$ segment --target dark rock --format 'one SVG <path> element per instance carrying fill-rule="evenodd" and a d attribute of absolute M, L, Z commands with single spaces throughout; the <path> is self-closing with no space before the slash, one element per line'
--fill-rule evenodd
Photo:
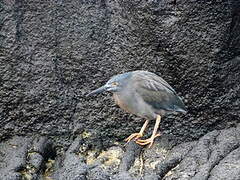
<path fill-rule="evenodd" d="M 40 179 L 44 177 L 48 177 L 54 179 L 96 180 L 111 179 L 117 180 L 164 179 L 168 180 L 173 179 L 228 179 L 233 180 L 238 179 L 240 172 L 238 168 L 240 164 L 239 160 L 240 140 L 240 126 L 224 130 L 216 130 L 209 133 L 202 137 L 197 141 L 183 143 L 170 148 L 167 144 L 171 144 L 171 139 L 168 143 L 166 138 L 160 138 L 155 144 L 153 148 L 149 149 L 141 148 L 133 142 L 126 145 L 124 154 L 117 146 L 110 148 L 104 152 L 96 155 L 96 163 L 90 163 L 89 157 L 91 150 L 82 151 L 82 139 L 77 137 L 67 151 L 59 153 L 54 160 L 43 158 L 40 153 L 30 151 L 36 146 L 45 151 L 39 144 L 35 143 L 40 141 L 30 138 L 15 137 L 8 141 L 2 142 L 0 145 L 1 160 L 0 167 L 0 178 L 4 180 L 12 179 L 15 180 L 24 178 L 27 179 Z"/>
<path fill-rule="evenodd" d="M 21 175 L 20 176 L 20 171 L 22 171 L 26 165 L 27 155 L 27 151 L 30 145 L 31 140 L 30 138 L 14 137 L 14 138 L 8 141 L 0 143 L 0 152 L 1 156 L 0 167 L 0 179 L 5 179 L 12 178 L 13 180 L 18 179 L 20 179 Z"/>
<path fill-rule="evenodd" d="M 239 51 L 239 1 L 209 1 L 203 3 L 199 1 L 179 1 L 174 4 L 170 1 L 92 1 L 88 3 L 84 1 L 56 1 L 38 2 L 31 0 L 29 1 L 1 1 L 1 15 L 4 20 L 1 25 L 1 43 L 0 50 L 1 54 L 0 77 L 1 117 L 0 138 L 4 139 L 15 134 L 36 134 L 57 136 L 56 140 L 61 145 L 71 145 L 71 135 L 94 130 L 98 137 L 89 139 L 89 144 L 98 146 L 100 141 L 105 148 L 117 140 L 122 140 L 142 125 L 134 116 L 125 113 L 115 106 L 110 106 L 114 103 L 105 95 L 100 98 L 85 98 L 86 93 L 106 82 L 112 75 L 132 70 L 141 69 L 152 71 L 160 75 L 169 82 L 184 99 L 188 108 L 188 114 L 184 116 L 174 116 L 164 119 L 160 129 L 167 134 L 173 134 L 179 141 L 196 139 L 212 130 L 235 126 L 237 122 L 239 108 L 237 94 L 239 94 L 239 65 L 238 61 Z"/>
<path fill-rule="evenodd" d="M 240 125 L 236 128 L 232 128 L 224 130 L 218 131 L 214 131 L 205 135 L 197 142 L 183 144 L 176 147 L 171 152 L 166 160 L 160 163 L 158 168 L 158 172 L 160 176 L 167 180 L 174 179 L 190 179 L 194 180 L 215 179 L 229 179 L 233 180 L 240 178 L 240 171 L 236 169 L 240 164 L 239 157 L 236 153 L 239 151 L 240 141 L 239 137 L 240 133 Z M 167 171 L 163 171 L 167 169 Z"/>
<path fill-rule="evenodd" d="M 144 180 L 159 180 L 159 176 L 158 176 L 155 174 L 150 174 L 152 175 L 148 175 L 144 176 Z"/>
<path fill-rule="evenodd" d="M 19 179 L 23 177 L 40 178 L 45 175 L 59 179 L 69 179 L 104 178 L 132 179 L 141 177 L 138 173 L 142 163 L 139 156 L 143 155 L 145 178 L 160 176 L 165 179 L 235 179 L 239 177 L 239 163 L 237 155 L 239 151 L 239 140 L 240 85 L 240 1 L 231 0 L 205 1 L 193 0 L 171 1 L 167 0 L 155 1 L 122 0 L 110 1 L 43 1 L 30 0 L 26 1 L 6 0 L 0 2 L 0 132 L 0 179 Z M 91 98 L 86 97 L 87 93 L 106 82 L 112 75 L 139 69 L 151 71 L 161 76 L 171 84 L 187 105 L 188 113 L 183 115 L 164 117 L 160 129 L 163 134 L 173 137 L 174 143 L 168 147 L 161 144 L 173 143 L 160 139 L 151 151 L 147 150 L 142 151 L 133 144 L 129 144 L 120 164 L 117 157 L 112 171 L 102 171 L 99 163 L 90 168 L 86 158 L 89 152 L 95 150 L 97 158 L 100 151 L 107 151 L 112 146 L 134 132 L 139 131 L 144 121 L 122 111 L 109 100 L 109 95 Z M 146 135 L 151 134 L 151 125 Z M 119 164 L 119 173 L 114 166 Z M 170 153 L 171 146 L 175 146 Z"/>
<path fill-rule="evenodd" d="M 171 150 L 171 156 L 168 156 L 167 159 L 165 159 L 157 169 L 158 174 L 161 178 L 162 177 L 166 174 L 172 169 L 178 165 L 176 164 L 178 164 L 183 160 L 190 150 L 195 146 L 197 142 L 187 142 L 189 143 L 184 143 L 179 145 L 175 147 Z"/>
<path fill-rule="evenodd" d="M 110 180 L 110 175 L 103 169 L 99 167 L 97 167 L 92 169 L 91 169 L 89 173 L 88 178 L 90 180 Z"/>
<path fill-rule="evenodd" d="M 115 180 L 134 180 L 137 178 L 133 178 L 128 172 L 122 172 L 116 175 L 114 175 L 112 179 Z"/>
<path fill-rule="evenodd" d="M 52 146 L 53 145 L 51 140 L 46 137 L 38 137 L 40 138 L 35 138 L 33 143 L 33 147 L 31 151 L 34 152 L 40 153 L 42 156 L 46 158 L 53 157 L 55 156 L 55 151 Z"/>
<path fill-rule="evenodd" d="M 62 161 L 58 161 L 58 163 L 59 164 L 55 165 L 55 171 L 53 175 L 53 179 L 66 180 L 87 180 L 86 176 L 87 176 L 88 167 L 84 162 L 84 160 L 81 155 L 76 153 L 78 147 L 79 148 L 80 147 L 79 142 L 80 144 L 80 139 L 76 138 L 74 142 L 69 148 L 67 152 L 64 155 L 64 157 Z"/>
<path fill-rule="evenodd" d="M 0 155 L 1 153 L 0 160 L 0 179 L 6 180 L 9 179 L 13 180 L 18 179 L 38 179 L 44 172 L 44 167 L 45 169 L 44 163 L 48 160 L 49 156 L 43 156 L 51 152 L 45 153 L 40 153 L 37 151 L 31 151 L 35 148 L 37 147 L 42 150 L 41 151 L 41 152 L 45 152 L 49 149 L 47 145 L 40 140 L 40 142 L 38 137 L 34 138 L 35 137 L 28 138 L 30 137 L 24 137 L 16 136 L 11 139 L 4 141 L 0 143 Z M 50 140 L 47 141 L 50 143 Z M 44 139 L 44 137 L 41 138 Z"/>
<path fill-rule="evenodd" d="M 4 172 L 4 170 L 1 170 L 0 172 L 0 176 L 2 180 L 22 180 L 22 177 L 20 173 L 18 173 L 11 171 L 13 172 L 10 171 Z"/>
<path fill-rule="evenodd" d="M 216 180 L 225 179 L 234 180 L 239 179 L 240 175 L 239 162 L 240 156 L 239 158 L 240 152 L 240 148 L 237 148 L 224 157 L 212 170 L 209 177 L 209 180 Z M 219 173 L 220 172 L 222 173 Z M 226 173 L 223 173 L 224 172 Z"/>
<path fill-rule="evenodd" d="M 39 171 L 42 165 L 43 165 L 44 159 L 43 158 L 40 154 L 36 153 L 33 153 L 29 154 L 29 163 L 37 170 L 35 171 Z"/>
<path fill-rule="evenodd" d="M 119 171 L 128 171 L 133 164 L 136 158 L 137 157 L 138 157 L 142 148 L 134 142 L 130 141 L 132 142 L 129 142 L 126 146 L 126 150 L 124 154 L 123 153 L 123 157 L 119 168 Z"/>

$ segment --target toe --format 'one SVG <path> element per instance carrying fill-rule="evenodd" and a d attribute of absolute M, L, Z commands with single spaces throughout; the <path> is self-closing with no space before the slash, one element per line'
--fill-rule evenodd
<path fill-rule="evenodd" d="M 132 139 L 132 135 L 131 135 L 127 138 L 123 140 L 128 142 Z"/>
<path fill-rule="evenodd" d="M 149 142 L 151 140 L 149 139 L 143 139 L 145 140 L 141 139 L 138 139 L 137 142 L 142 143 Z"/>
<path fill-rule="evenodd" d="M 153 139 L 150 139 L 146 140 L 139 140 L 135 142 L 138 144 L 144 146 L 149 144 L 148 148 L 149 146 L 149 148 L 152 147 L 154 140 Z"/>
<path fill-rule="evenodd" d="M 127 138 L 124 140 L 128 142 L 131 141 L 135 136 L 135 134 L 131 134 L 128 138 Z"/>
<path fill-rule="evenodd" d="M 141 137 L 143 136 L 139 133 L 136 133 L 132 134 L 127 138 L 123 141 L 129 142 L 133 139 L 135 138 L 135 140 L 136 140 Z"/>
<path fill-rule="evenodd" d="M 154 141 L 151 141 L 149 145 L 148 144 L 148 148 L 151 148 L 152 146 Z"/>
<path fill-rule="evenodd" d="M 136 143 L 142 146 L 144 146 L 150 143 L 148 142 L 142 142 L 136 141 Z"/>

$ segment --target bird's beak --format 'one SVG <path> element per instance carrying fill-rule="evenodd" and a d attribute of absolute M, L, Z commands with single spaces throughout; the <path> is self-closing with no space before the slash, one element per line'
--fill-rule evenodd
<path fill-rule="evenodd" d="M 87 95 L 87 96 L 91 96 L 92 95 L 101 93 L 107 90 L 107 87 L 105 86 L 103 86 L 93 91 L 88 94 Z"/>

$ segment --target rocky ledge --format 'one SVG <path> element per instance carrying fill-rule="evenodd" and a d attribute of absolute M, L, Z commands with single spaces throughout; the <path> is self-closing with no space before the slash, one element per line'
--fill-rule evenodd
<path fill-rule="evenodd" d="M 156 180 L 161 179 L 168 180 L 172 180 L 176 179 L 185 180 L 189 179 L 194 180 L 238 180 L 240 176 L 240 126 L 222 130 L 217 130 L 210 132 L 197 140 L 176 145 L 172 138 L 165 136 L 159 137 L 152 149 L 143 148 L 135 144 L 134 142 L 124 145 L 117 144 L 107 149 L 100 151 L 92 149 L 85 150 L 83 137 L 77 137 L 72 143 L 67 150 L 58 149 L 52 140 L 45 137 L 21 137 L 17 136 L 0 144 L 0 152 L 1 156 L 0 167 L 0 179 L 5 180 L 32 179 L 36 179 L 83 180 Z"/>
<path fill-rule="evenodd" d="M 74 0 L 70 1 L 0 0 L 0 7 L 0 180 L 31 179 L 95 179 L 185 179 L 234 179 L 239 180 L 239 150 L 240 96 L 240 1 L 234 0 L 147 0 Z M 105 83 L 112 75 L 140 69 L 153 72 L 164 78 L 184 100 L 188 110 L 186 115 L 170 116 L 163 119 L 160 130 L 164 135 L 159 138 L 152 149 L 144 149 L 131 142 L 125 146 L 120 142 L 130 134 L 139 130 L 143 122 L 133 116 L 123 112 L 109 100 L 109 96 L 87 99 L 85 94 Z"/>

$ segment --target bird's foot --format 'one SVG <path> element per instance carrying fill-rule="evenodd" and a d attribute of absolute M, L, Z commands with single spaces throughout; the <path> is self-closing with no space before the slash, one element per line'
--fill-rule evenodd
<path fill-rule="evenodd" d="M 144 140 L 140 139 L 137 140 L 136 143 L 143 146 L 148 145 L 148 148 L 151 148 L 154 142 L 154 140 L 155 138 L 160 136 L 160 133 L 159 133 L 155 135 L 150 137 L 150 138 Z"/>
<path fill-rule="evenodd" d="M 123 141 L 126 141 L 128 143 L 129 142 L 133 139 L 136 140 L 142 137 L 144 135 L 141 133 L 134 133 L 132 134 L 127 138 Z"/>

